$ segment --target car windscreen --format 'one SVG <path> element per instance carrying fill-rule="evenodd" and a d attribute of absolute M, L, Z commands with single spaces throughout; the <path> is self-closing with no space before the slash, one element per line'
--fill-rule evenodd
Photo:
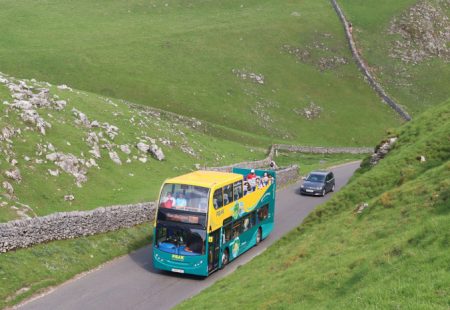
<path fill-rule="evenodd" d="M 325 177 L 325 175 L 321 174 L 310 174 L 306 180 L 306 181 L 313 182 L 318 182 L 322 183 L 324 181 Z"/>
<path fill-rule="evenodd" d="M 195 212 L 202 213 L 207 213 L 208 205 L 209 189 L 204 187 L 182 184 L 176 184 L 168 183 L 163 186 L 160 197 L 159 206 L 160 208 L 164 208 L 178 210 Z"/>

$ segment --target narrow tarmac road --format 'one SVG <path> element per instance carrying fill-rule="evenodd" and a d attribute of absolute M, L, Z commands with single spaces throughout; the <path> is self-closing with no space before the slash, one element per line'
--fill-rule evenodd
<path fill-rule="evenodd" d="M 282 236 L 300 224 L 307 215 L 317 206 L 329 199 L 334 194 L 330 193 L 325 197 L 311 197 L 299 196 L 298 191 L 301 181 L 277 191 L 275 219 L 275 227 L 271 235 L 258 246 L 253 248 L 228 265 L 225 269 L 219 271 L 204 279 L 162 272 L 153 269 L 151 260 L 152 254 L 150 245 L 128 255 L 115 260 L 99 269 L 89 273 L 78 279 L 69 281 L 44 295 L 35 298 L 18 306 L 19 309 L 81 309 L 85 310 L 94 309 L 106 309 L 110 310 L 119 309 L 153 309 L 170 309 L 182 301 L 197 294 L 202 290 L 234 271 L 237 267 L 246 263 L 262 252 Z M 343 165 L 330 170 L 334 172 L 336 179 L 336 192 L 345 184 L 359 166 L 359 162 Z"/>

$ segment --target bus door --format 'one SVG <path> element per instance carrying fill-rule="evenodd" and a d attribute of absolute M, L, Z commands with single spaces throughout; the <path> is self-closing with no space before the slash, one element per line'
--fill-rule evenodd
<path fill-rule="evenodd" d="M 209 234 L 208 241 L 209 245 L 208 256 L 208 271 L 212 271 L 218 268 L 219 263 L 220 241 L 220 229 L 217 230 Z"/>

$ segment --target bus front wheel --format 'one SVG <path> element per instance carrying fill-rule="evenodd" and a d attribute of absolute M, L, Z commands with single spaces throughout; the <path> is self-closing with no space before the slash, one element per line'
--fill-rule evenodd
<path fill-rule="evenodd" d="M 229 262 L 229 253 L 228 249 L 225 249 L 222 255 L 222 264 L 221 268 L 224 268 Z"/>
<path fill-rule="evenodd" d="M 260 228 L 258 228 L 256 239 L 256 245 L 257 245 L 261 242 L 262 238 L 262 229 Z"/>

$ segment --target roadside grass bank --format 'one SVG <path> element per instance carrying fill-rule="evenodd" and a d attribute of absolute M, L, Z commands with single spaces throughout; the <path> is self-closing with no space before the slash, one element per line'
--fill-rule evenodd
<path fill-rule="evenodd" d="M 56 241 L 39 245 L 29 248 L 1 254 L 0 259 L 0 308 L 16 305 L 22 301 L 34 295 L 45 291 L 51 287 L 61 284 L 79 274 L 93 269 L 115 258 L 131 252 L 149 244 L 152 237 L 152 226 L 147 223 L 128 229 L 123 229 L 113 232 L 70 240 Z"/>
<path fill-rule="evenodd" d="M 141 247 L 151 244 L 152 230 L 151 224 L 147 223 L 132 228 L 71 240 L 56 241 L 10 252 L 0 255 L 0 278 L 1 282 L 0 289 L 0 308 L 15 305 L 54 286 L 58 285 L 73 278 L 78 274 L 94 269 L 104 263 L 133 251 Z M 333 154 L 325 156 L 302 154 L 306 157 L 299 156 L 291 160 L 282 161 L 282 163 L 292 164 L 308 160 L 308 169 L 312 170 L 316 167 L 325 168 L 334 165 L 352 161 L 341 154 Z M 323 162 L 324 158 L 328 159 L 326 163 Z M 353 159 L 358 159 L 355 155 Z"/>
<path fill-rule="evenodd" d="M 256 309 L 283 308 L 292 309 L 326 308 L 363 309 L 396 308 L 447 309 L 450 303 L 449 250 L 450 233 L 448 226 L 450 217 L 450 100 L 428 110 L 393 133 L 399 138 L 390 153 L 374 167 L 370 166 L 368 158 L 362 163 L 362 167 L 343 190 L 335 194 L 332 199 L 312 212 L 303 223 L 250 262 L 196 296 L 180 304 L 176 309 L 209 309 L 212 300 L 226 301 L 214 304 L 217 309 L 241 308 Z M 420 156 L 424 156 L 425 161 L 420 161 Z"/>
<path fill-rule="evenodd" d="M 124 2 L 119 0 L 94 2 L 85 0 L 74 2 L 67 0 L 39 4 L 31 0 L 18 1 L 3 0 L 0 18 L 4 22 L 0 44 L 0 69 L 11 75 L 67 84 L 75 88 L 158 108 L 217 124 L 211 131 L 212 135 L 239 143 L 243 135 L 254 141 L 271 139 L 265 145 L 276 143 L 325 146 L 359 146 L 372 145 L 382 137 L 384 128 L 399 125 L 401 121 L 392 110 L 385 106 L 366 83 L 353 62 L 338 18 L 328 1 L 305 1 L 249 0 L 244 4 L 237 0 L 219 1 L 156 0 L 147 3 L 137 0 Z"/>

